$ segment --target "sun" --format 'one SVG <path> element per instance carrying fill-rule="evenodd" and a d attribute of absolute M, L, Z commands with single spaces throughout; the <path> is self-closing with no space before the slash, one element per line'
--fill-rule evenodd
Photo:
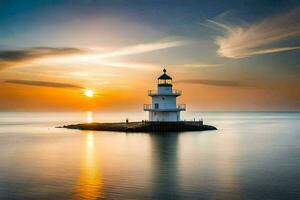
<path fill-rule="evenodd" d="M 85 96 L 89 97 L 93 97 L 94 95 L 94 91 L 90 89 L 86 89 L 88 90 L 85 90 L 84 95 L 85 93 Z"/>

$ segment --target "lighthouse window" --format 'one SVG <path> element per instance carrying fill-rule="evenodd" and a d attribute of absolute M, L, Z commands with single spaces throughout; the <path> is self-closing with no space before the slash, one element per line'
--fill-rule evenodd
<path fill-rule="evenodd" d="M 162 100 L 165 100 L 164 96 L 163 98 L 162 96 Z"/>
<path fill-rule="evenodd" d="M 155 103 L 155 109 L 158 109 L 159 108 L 159 104 L 157 103 Z"/>
<path fill-rule="evenodd" d="M 172 85 L 172 79 L 158 79 L 158 84 L 162 85 L 167 84 L 168 85 Z"/>

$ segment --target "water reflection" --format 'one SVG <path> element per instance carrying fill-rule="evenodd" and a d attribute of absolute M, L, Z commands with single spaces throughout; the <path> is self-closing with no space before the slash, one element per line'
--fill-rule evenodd
<path fill-rule="evenodd" d="M 94 133 L 90 131 L 86 134 L 86 138 L 85 143 L 83 147 L 82 152 L 80 164 L 80 174 L 78 183 L 75 189 L 75 197 L 78 199 L 91 199 L 89 200 L 100 198 L 104 196 L 103 189 L 102 175 L 100 165 L 99 158 L 95 150 L 97 150 L 95 148 Z"/>
<path fill-rule="evenodd" d="M 152 157 L 153 161 L 152 160 L 153 166 L 153 188 L 155 196 L 155 199 L 177 199 L 179 191 L 178 184 L 178 157 L 177 153 L 178 149 L 178 140 L 179 134 L 175 133 L 169 133 L 167 134 L 161 134 L 151 135 L 151 143 L 153 155 Z"/>
<path fill-rule="evenodd" d="M 230 134 L 229 139 L 216 139 L 214 146 L 216 153 L 215 159 L 217 164 L 216 165 L 216 174 L 219 182 L 218 184 L 219 188 L 219 192 L 214 194 L 214 199 L 241 199 L 240 192 L 239 184 L 240 180 L 237 179 L 236 174 L 238 171 L 238 158 L 240 149 L 239 148 L 241 145 L 239 139 L 239 134 L 233 134 L 227 133 Z M 220 192 L 225 190 L 227 192 Z"/>

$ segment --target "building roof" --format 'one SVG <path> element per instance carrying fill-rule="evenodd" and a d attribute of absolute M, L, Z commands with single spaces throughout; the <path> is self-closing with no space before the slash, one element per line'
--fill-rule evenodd
<path fill-rule="evenodd" d="M 163 70 L 164 74 L 157 78 L 160 79 L 164 80 L 169 79 L 173 79 L 171 77 L 166 74 L 166 69 Z"/>

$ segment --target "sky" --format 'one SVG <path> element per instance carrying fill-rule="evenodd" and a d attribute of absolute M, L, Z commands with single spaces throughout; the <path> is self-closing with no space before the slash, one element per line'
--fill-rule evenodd
<path fill-rule="evenodd" d="M 178 98 L 178 103 L 186 103 L 188 111 L 299 111 L 300 109 L 300 2 L 296 0 L 234 0 L 230 1 L 182 0 L 165 1 L 151 0 L 84 0 L 80 1 L 68 0 L 0 0 L 0 111 L 83 111 L 87 110 L 108 111 L 142 111 L 143 104 L 152 102 L 146 92 L 151 89 L 156 89 L 157 77 L 161 75 L 163 67 L 174 80 L 174 89 L 182 90 L 182 96 Z M 86 90 L 94 90 L 94 97 L 89 97 L 84 94 Z"/>

